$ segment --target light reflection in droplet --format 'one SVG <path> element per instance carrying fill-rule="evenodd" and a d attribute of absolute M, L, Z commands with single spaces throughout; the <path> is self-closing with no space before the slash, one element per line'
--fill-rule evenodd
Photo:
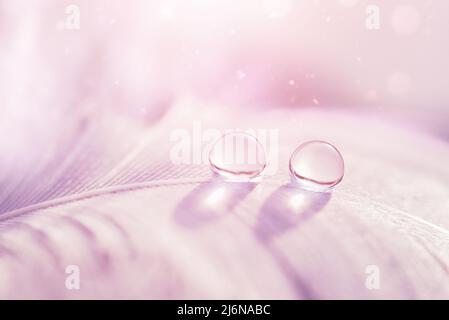
<path fill-rule="evenodd" d="M 212 170 L 226 180 L 237 182 L 248 182 L 261 175 L 267 165 L 265 152 L 263 147 L 257 139 L 253 136 L 244 132 L 233 132 L 224 135 L 215 143 L 209 154 L 209 160 Z"/>
<path fill-rule="evenodd" d="M 338 184 L 342 180 L 344 173 L 344 161 L 342 156 L 335 146 L 323 141 L 310 141 L 299 146 L 293 153 L 290 159 L 290 163 L 289 167 L 293 182 L 304 189 L 317 192 L 325 192 L 330 190 Z"/>

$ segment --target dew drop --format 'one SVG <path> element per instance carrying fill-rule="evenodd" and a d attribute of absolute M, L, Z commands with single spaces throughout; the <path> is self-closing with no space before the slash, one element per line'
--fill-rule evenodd
<path fill-rule="evenodd" d="M 209 160 L 212 170 L 220 176 L 229 181 L 242 182 L 249 182 L 261 176 L 267 164 L 265 152 L 263 147 L 259 141 L 253 136 L 244 132 L 232 132 L 224 135 L 215 143 L 210 152 L 209 156 Z"/>
<path fill-rule="evenodd" d="M 304 189 L 317 192 L 325 192 L 330 190 L 338 184 L 342 180 L 344 173 L 344 161 L 342 156 L 335 146 L 323 141 L 309 141 L 299 146 L 293 153 L 290 159 L 289 167 L 293 182 Z"/>

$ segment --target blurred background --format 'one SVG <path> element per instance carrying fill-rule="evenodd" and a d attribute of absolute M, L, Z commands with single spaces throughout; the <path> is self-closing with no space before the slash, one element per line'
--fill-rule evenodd
<path fill-rule="evenodd" d="M 0 74 L 1 128 L 7 132 L 25 126 L 37 130 L 36 116 L 46 117 L 43 127 L 60 113 L 68 116 L 75 111 L 96 112 L 102 109 L 129 114 L 150 123 L 158 118 L 179 97 L 188 95 L 240 108 L 342 108 L 413 121 L 443 137 L 449 136 L 447 127 L 449 95 L 447 91 L 449 66 L 447 37 L 449 4 L 442 0 L 397 0 L 393 1 L 337 0 L 331 1 L 309 0 L 272 0 L 246 1 L 237 5 L 224 0 L 160 1 L 47 1 L 42 0 L 24 1 L 2 0 L 0 4 Z"/>

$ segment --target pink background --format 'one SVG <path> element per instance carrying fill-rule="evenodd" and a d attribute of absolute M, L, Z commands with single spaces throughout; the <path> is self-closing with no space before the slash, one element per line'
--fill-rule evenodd
<path fill-rule="evenodd" d="M 449 150 L 448 145 L 449 129 L 448 56 L 449 4 L 446 0 L 374 1 L 352 0 L 330 1 L 206 1 L 29 1 L 1 0 L 0 11 L 0 298 L 449 298 Z M 181 127 L 190 130 L 195 120 L 210 128 L 262 128 L 279 130 L 279 171 L 255 186 L 234 186 L 213 181 L 208 165 L 176 165 L 169 161 L 170 134 Z M 296 146 L 310 139 L 323 139 L 337 146 L 345 158 L 346 174 L 342 184 L 331 194 L 317 195 L 289 189 L 288 158 Z M 65 266 L 78 265 L 82 272 L 82 291 L 70 291 L 65 288 Z M 365 268 L 370 265 L 380 266 L 381 290 L 367 290 Z M 365 25 L 367 5 L 379 5 L 380 30 L 368 30 Z M 74 3 L 80 10 L 80 29 L 68 29 L 66 7 Z M 205 209 L 201 203 L 218 189 L 227 196 Z M 285 205 L 300 194 L 300 207 Z"/>

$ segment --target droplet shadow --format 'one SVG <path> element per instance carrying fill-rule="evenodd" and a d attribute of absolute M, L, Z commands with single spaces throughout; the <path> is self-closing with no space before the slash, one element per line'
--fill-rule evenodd
<path fill-rule="evenodd" d="M 264 241 L 268 241 L 301 223 L 302 223 L 314 216 L 318 212 L 323 209 L 331 198 L 331 193 L 321 193 L 304 190 L 297 187 L 291 184 L 287 184 L 280 187 L 269 196 L 262 206 L 256 226 L 256 233 L 258 237 Z"/>
<path fill-rule="evenodd" d="M 317 297 L 312 288 L 291 263 L 287 256 L 277 248 L 272 240 L 280 235 L 306 221 L 311 218 L 325 207 L 331 197 L 331 193 L 318 193 L 301 189 L 292 184 L 288 184 L 280 187 L 269 196 L 262 206 L 255 229 L 256 235 L 265 246 L 283 273 L 289 280 L 299 298 L 314 299 Z"/>
<path fill-rule="evenodd" d="M 225 215 L 232 211 L 236 206 L 240 202 L 254 189 L 255 185 L 254 183 L 231 182 L 225 181 L 219 178 L 213 178 L 212 180 L 202 183 L 193 190 L 179 203 L 174 212 L 174 218 L 177 223 L 185 227 L 193 228 L 200 227 Z"/>

